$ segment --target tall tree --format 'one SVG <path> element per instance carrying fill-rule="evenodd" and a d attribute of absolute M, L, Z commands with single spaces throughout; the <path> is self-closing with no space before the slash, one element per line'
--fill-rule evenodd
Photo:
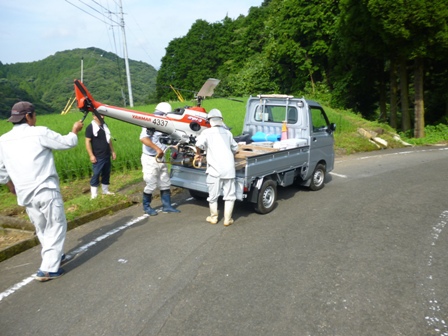
<path fill-rule="evenodd" d="M 354 109 L 365 117 L 372 118 L 376 113 L 379 101 L 384 107 L 386 98 L 384 94 L 387 90 L 386 77 L 387 62 L 389 51 L 378 34 L 378 22 L 372 18 L 365 2 L 356 0 L 341 0 L 339 4 L 340 12 L 337 22 L 334 41 L 330 50 L 330 61 L 333 66 L 332 83 L 334 100 L 343 106 Z M 387 113 L 382 111 L 383 116 Z"/>
<path fill-rule="evenodd" d="M 275 72 L 275 77 L 271 79 L 276 81 L 283 92 L 289 93 L 301 90 L 309 83 L 314 83 L 318 81 L 326 81 L 330 70 L 328 64 L 328 51 L 334 35 L 335 22 L 339 11 L 337 2 L 330 0 L 313 0 L 309 1 L 285 0 L 273 0 L 270 4 L 270 18 L 266 26 L 270 37 L 263 51 L 269 60 Z"/>
<path fill-rule="evenodd" d="M 409 95 L 408 76 L 407 61 L 404 55 L 399 56 L 399 80 L 400 90 L 401 112 L 401 127 L 402 131 L 406 131 L 411 129 L 411 120 L 409 106 Z"/>
<path fill-rule="evenodd" d="M 186 36 L 174 40 L 170 42 L 165 55 L 162 59 L 162 64 L 157 77 L 158 91 L 158 97 L 162 99 L 169 97 L 173 97 L 173 93 L 170 93 L 169 85 L 186 90 L 199 90 L 206 79 L 217 76 L 219 66 L 228 58 L 228 46 L 231 33 L 225 29 L 225 25 L 230 24 L 231 20 L 227 18 L 222 21 L 224 22 L 209 23 L 203 20 L 197 20 L 191 27 Z"/>
<path fill-rule="evenodd" d="M 424 80 L 423 71 L 424 59 L 433 57 L 433 52 L 442 50 L 447 51 L 448 39 L 448 3 L 444 0 L 435 0 L 431 1 L 421 0 L 403 0 L 399 1 L 379 0 L 368 0 L 368 7 L 373 17 L 377 19 L 381 26 L 380 34 L 387 45 L 391 48 L 395 48 L 399 54 L 401 73 L 400 77 L 402 93 L 407 88 L 405 78 L 405 65 L 407 60 L 414 60 L 414 87 L 418 96 L 414 96 L 414 108 L 415 122 L 414 137 L 424 137 L 424 109 L 423 86 Z M 407 105 L 402 105 L 402 127 L 405 132 L 409 127 L 405 109 Z M 402 104 L 409 99 L 402 96 Z"/>
<path fill-rule="evenodd" d="M 223 46 L 230 51 L 227 59 L 223 61 L 219 68 L 219 78 L 222 80 L 219 86 L 219 92 L 225 95 L 237 95 L 239 96 L 256 92 L 264 92 L 271 81 L 269 68 L 267 64 L 267 59 L 261 56 L 262 51 L 268 36 L 265 24 L 269 14 L 268 5 L 265 4 L 260 7 L 250 7 L 247 17 L 242 15 L 235 20 L 232 24 L 224 24 L 228 35 L 231 37 L 227 45 Z M 268 67 L 267 72 L 264 67 Z"/>
<path fill-rule="evenodd" d="M 397 80 L 397 64 L 393 58 L 390 62 L 390 114 L 389 125 L 395 129 L 397 129 L 398 125 L 397 114 L 397 105 L 398 107 L 397 96 L 398 89 Z"/>

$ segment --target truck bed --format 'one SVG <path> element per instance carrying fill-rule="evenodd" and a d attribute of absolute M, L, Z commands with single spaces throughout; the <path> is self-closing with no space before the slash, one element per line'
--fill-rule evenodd
<path fill-rule="evenodd" d="M 309 146 L 304 146 L 281 150 L 270 147 L 265 147 L 253 145 L 239 145 L 239 152 L 235 155 L 236 185 L 237 199 L 242 200 L 244 187 L 250 187 L 251 183 L 258 178 L 274 174 L 281 174 L 302 167 L 307 167 L 309 155 Z M 173 186 L 180 187 L 205 193 L 208 193 L 205 171 L 206 167 L 196 168 L 177 165 L 172 165 L 171 170 L 171 183 Z M 284 180 L 279 184 L 284 185 L 290 185 L 294 176 L 294 171 L 292 174 L 285 177 L 291 181 Z"/>
<path fill-rule="evenodd" d="M 253 145 L 239 145 L 239 151 L 235 156 L 235 164 L 237 176 L 243 175 L 246 178 L 250 178 L 261 177 L 275 173 L 279 173 L 296 168 L 307 164 L 308 158 L 309 146 L 304 146 L 281 150 L 280 149 L 264 147 Z"/>

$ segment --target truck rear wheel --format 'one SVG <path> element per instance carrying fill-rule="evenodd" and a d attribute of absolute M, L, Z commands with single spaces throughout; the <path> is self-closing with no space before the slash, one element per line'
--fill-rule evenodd
<path fill-rule="evenodd" d="M 258 201 L 254 206 L 255 212 L 262 214 L 267 214 L 273 210 L 277 199 L 277 185 L 274 181 L 270 180 L 265 180 L 262 185 L 260 190 L 258 194 Z"/>
<path fill-rule="evenodd" d="M 315 169 L 311 177 L 311 182 L 309 188 L 314 191 L 315 191 L 319 190 L 323 188 L 325 184 L 325 178 L 326 170 L 325 165 L 321 164 L 318 164 Z"/>

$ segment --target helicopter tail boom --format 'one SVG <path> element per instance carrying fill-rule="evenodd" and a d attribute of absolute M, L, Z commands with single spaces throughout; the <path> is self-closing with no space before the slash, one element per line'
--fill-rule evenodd
<path fill-rule="evenodd" d="M 176 133 L 176 129 L 172 121 L 163 116 L 157 116 L 152 114 L 141 112 L 104 104 L 95 100 L 82 82 L 78 80 L 74 80 L 75 85 L 74 85 L 78 108 L 84 112 L 93 112 L 91 113 L 102 115 L 138 126 L 144 127 L 157 130 L 166 134 L 171 135 Z"/>

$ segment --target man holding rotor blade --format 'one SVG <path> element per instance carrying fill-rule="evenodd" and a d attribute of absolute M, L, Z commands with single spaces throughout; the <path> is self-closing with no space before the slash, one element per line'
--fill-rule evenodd
<path fill-rule="evenodd" d="M 64 274 L 64 270 L 60 268 L 61 264 L 67 261 L 63 252 L 66 235 L 67 225 L 63 200 L 60 189 L 58 174 L 56 170 L 52 151 L 69 149 L 75 147 L 78 143 L 77 133 L 84 127 L 82 121 L 78 121 L 73 124 L 71 132 L 66 135 L 62 135 L 43 126 L 36 126 L 36 114 L 34 105 L 28 102 L 17 102 L 12 108 L 11 117 L 7 120 L 14 125 L 11 131 L 4 134 L 0 137 L 0 184 L 6 184 L 12 193 L 16 194 L 18 204 L 25 207 L 27 213 L 36 230 L 36 234 L 42 246 L 41 253 L 42 261 L 39 269 L 35 275 L 35 279 L 42 282 L 57 278 Z"/>

